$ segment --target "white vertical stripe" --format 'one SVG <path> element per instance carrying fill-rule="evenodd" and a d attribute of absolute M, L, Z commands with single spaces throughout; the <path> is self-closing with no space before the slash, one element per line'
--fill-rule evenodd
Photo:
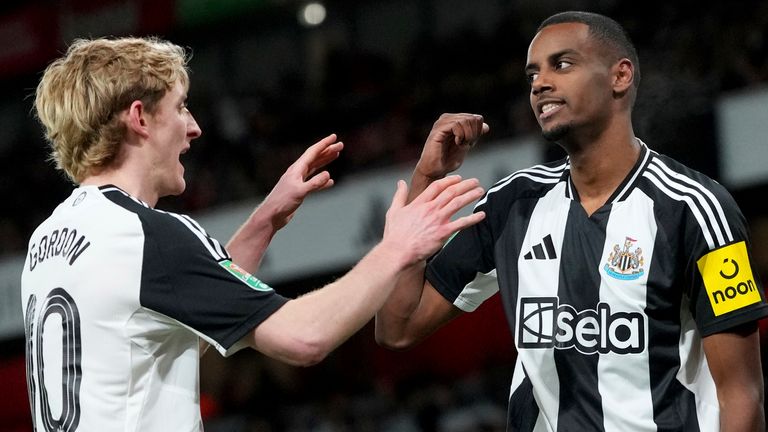
<path fill-rule="evenodd" d="M 681 306 L 679 351 L 681 366 L 675 377 L 683 386 L 694 394 L 698 425 L 701 432 L 714 432 L 719 431 L 719 404 L 715 384 L 710 372 L 703 349 L 700 334 L 690 312 L 690 304 L 687 296 L 683 296 Z"/>
<path fill-rule="evenodd" d="M 653 420 L 653 405 L 650 380 L 648 341 L 648 325 L 644 310 L 646 305 L 648 269 L 653 258 L 654 246 L 657 229 L 653 212 L 654 202 L 636 187 L 626 200 L 613 204 L 606 229 L 606 238 L 601 261 L 596 270 L 602 275 L 599 296 L 600 302 L 610 305 L 612 315 L 618 312 L 641 313 L 644 317 L 643 322 L 644 336 L 642 342 L 645 348 L 642 353 L 632 354 L 619 354 L 613 351 L 605 354 L 601 354 L 598 360 L 598 388 L 601 396 L 605 431 L 629 430 L 638 431 L 656 431 L 656 426 Z M 623 250 L 627 236 L 637 241 L 630 246 L 631 253 L 640 247 L 644 261 L 642 277 L 632 280 L 619 280 L 606 273 L 604 267 L 610 254 L 616 245 Z M 610 329 L 601 329 L 604 333 Z"/>
<path fill-rule="evenodd" d="M 715 244 L 709 229 L 706 224 L 702 215 L 698 208 L 690 197 L 678 194 L 670 190 L 662 181 L 657 178 L 655 174 L 645 170 L 643 177 L 647 178 L 655 184 L 659 189 L 661 191 L 671 198 L 677 201 L 685 201 L 690 209 L 695 218 L 698 222 L 710 250 L 715 248 Z"/>
<path fill-rule="evenodd" d="M 540 243 L 545 236 L 551 235 L 558 258 L 547 260 L 525 260 L 522 253 L 517 259 L 519 292 L 516 308 L 516 325 L 514 337 L 518 351 L 518 357 L 529 373 L 528 378 L 532 381 L 534 397 L 539 407 L 540 411 L 535 430 L 557 430 L 560 402 L 560 384 L 554 357 L 554 348 L 521 348 L 520 334 L 522 325 L 540 326 L 539 332 L 554 334 L 555 328 L 546 328 L 545 324 L 552 327 L 553 322 L 545 323 L 546 317 L 540 314 L 541 319 L 536 322 L 524 323 L 520 322 L 521 310 L 520 298 L 531 297 L 551 297 L 556 298 L 558 294 L 560 261 L 562 257 L 562 244 L 571 201 L 565 198 L 566 182 L 561 182 L 550 190 L 545 196 L 539 199 L 532 213 L 525 237 L 521 246 L 521 251 L 528 251 L 536 244 Z"/>

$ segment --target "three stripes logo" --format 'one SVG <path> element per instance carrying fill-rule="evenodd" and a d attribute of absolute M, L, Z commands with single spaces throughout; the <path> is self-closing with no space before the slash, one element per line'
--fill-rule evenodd
<path fill-rule="evenodd" d="M 534 259 L 539 260 L 552 260 L 557 258 L 553 241 L 551 235 L 548 234 L 541 242 L 533 246 L 531 251 L 528 251 L 524 256 L 524 260 L 530 260 Z"/>

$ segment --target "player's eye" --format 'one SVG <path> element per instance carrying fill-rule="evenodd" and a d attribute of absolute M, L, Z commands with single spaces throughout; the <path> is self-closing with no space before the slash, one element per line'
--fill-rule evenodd
<path fill-rule="evenodd" d="M 570 62 L 565 60 L 560 60 L 555 63 L 555 69 L 558 70 L 566 69 L 574 65 Z"/>
<path fill-rule="evenodd" d="M 528 83 L 528 84 L 532 84 L 538 77 L 538 73 L 536 72 L 531 72 L 533 73 L 529 73 L 526 75 L 526 79 Z"/>

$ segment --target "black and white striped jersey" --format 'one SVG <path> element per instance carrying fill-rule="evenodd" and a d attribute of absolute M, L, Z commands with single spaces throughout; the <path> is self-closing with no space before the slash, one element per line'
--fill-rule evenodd
<path fill-rule="evenodd" d="M 31 407 L 36 430 L 77 431 L 107 430 L 136 431 L 201 431 L 198 378 L 200 337 L 226 356 L 245 346 L 238 342 L 288 300 L 232 263 L 225 249 L 189 217 L 153 209 L 114 186 L 87 186 L 76 189 L 31 236 L 21 284 L 26 337 L 28 384 Z"/>
<path fill-rule="evenodd" d="M 713 380 L 703 352 L 701 338 L 768 315 L 762 288 L 751 270 L 746 223 L 735 202 L 723 187 L 701 174 L 643 146 L 639 161 L 605 206 L 588 217 L 571 182 L 568 159 L 519 171 L 492 186 L 474 209 L 486 211 L 486 220 L 457 234 L 428 265 L 427 278 L 443 296 L 463 311 L 472 311 L 493 294 L 500 292 L 518 353 L 510 394 L 508 429 L 512 431 L 714 431 L 719 429 L 719 409 Z"/>

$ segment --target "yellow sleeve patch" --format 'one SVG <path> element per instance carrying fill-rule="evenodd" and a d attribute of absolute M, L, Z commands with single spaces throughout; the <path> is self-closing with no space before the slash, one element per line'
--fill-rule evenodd
<path fill-rule="evenodd" d="M 704 282 L 710 303 L 716 317 L 761 301 L 760 295 L 750 266 L 745 242 L 741 241 L 712 251 L 705 255 L 697 261 L 698 267 Z"/>

